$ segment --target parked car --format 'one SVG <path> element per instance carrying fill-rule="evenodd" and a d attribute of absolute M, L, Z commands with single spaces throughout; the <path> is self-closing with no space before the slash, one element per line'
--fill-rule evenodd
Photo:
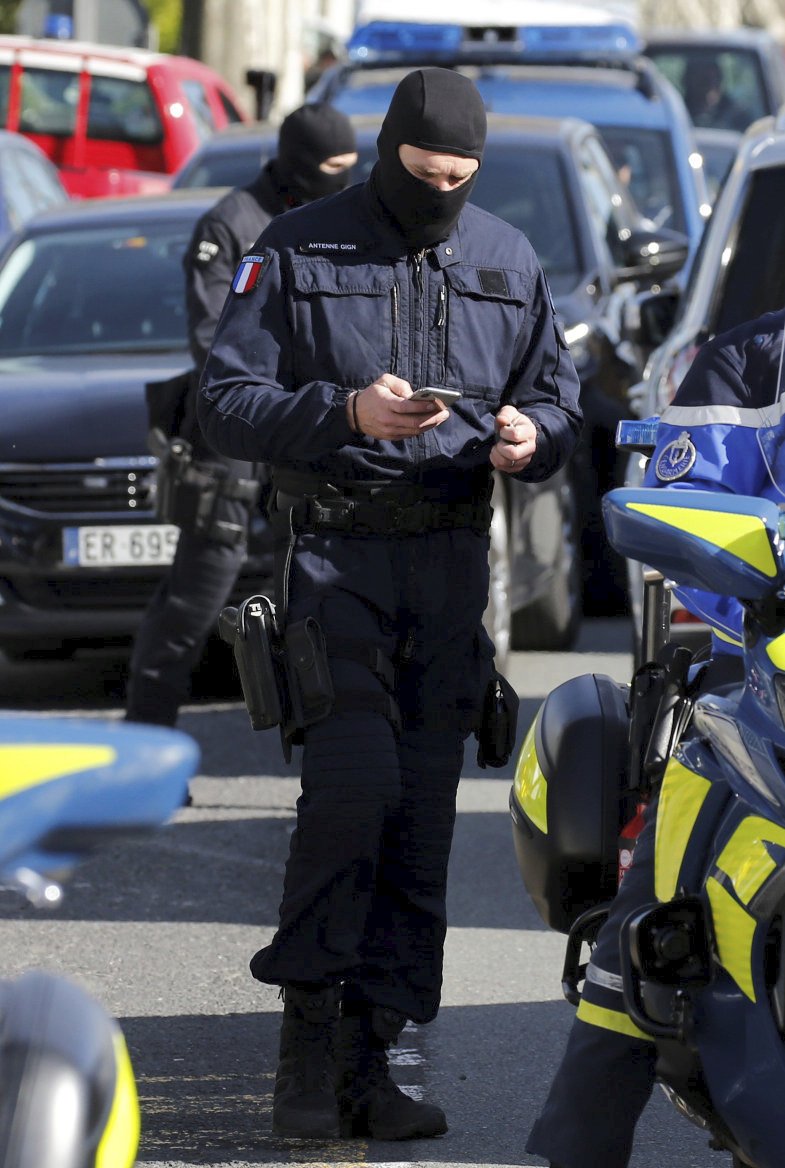
<path fill-rule="evenodd" d="M 626 388 L 641 375 L 646 354 L 624 343 L 618 328 L 624 305 L 639 290 L 661 280 L 685 258 L 686 243 L 663 231 L 656 238 L 676 251 L 653 266 L 639 253 L 656 235 L 642 217 L 615 170 L 599 133 L 582 120 L 533 118 L 490 114 L 487 146 L 471 200 L 519 227 L 531 240 L 546 270 L 582 382 L 586 424 L 583 441 L 556 511 L 562 522 L 561 543 L 544 544 L 538 530 L 544 507 L 535 507 L 520 484 L 506 483 L 497 490 L 497 511 L 509 513 L 496 521 L 493 552 L 495 641 L 511 641 L 513 648 L 561 648 L 571 643 L 580 618 L 581 578 L 588 611 L 611 611 L 626 605 L 625 565 L 608 549 L 600 519 L 599 496 L 618 482 L 613 437 L 616 421 L 626 413 Z M 275 132 L 270 126 L 229 127 L 205 142 L 174 181 L 180 187 L 209 178 L 216 182 L 249 181 L 275 149 Z M 359 157 L 354 178 L 364 180 L 375 160 L 380 117 L 354 117 Z M 517 530 L 520 525 L 532 525 L 528 533 Z"/>
<path fill-rule="evenodd" d="M 176 547 L 177 529 L 157 523 L 154 509 L 156 460 L 148 451 L 144 386 L 189 368 L 182 256 L 197 219 L 214 202 L 214 193 L 183 192 L 156 198 L 77 200 L 35 218 L 10 240 L 0 256 L 0 564 L 0 650 L 15 657 L 44 651 L 65 656 L 83 647 L 127 644 Z M 235 598 L 270 587 L 271 561 L 268 528 L 260 513 L 254 521 L 250 553 Z"/>
<path fill-rule="evenodd" d="M 661 29 L 648 33 L 644 51 L 679 91 L 696 126 L 741 131 L 758 118 L 776 114 L 785 101 L 785 46 L 766 29 L 745 27 L 729 29 Z"/>
<path fill-rule="evenodd" d="M 0 243 L 31 218 L 46 209 L 67 201 L 69 197 L 57 170 L 36 145 L 19 134 L 0 130 Z"/>
<path fill-rule="evenodd" d="M 685 291 L 673 290 L 643 297 L 638 306 L 645 344 L 656 344 L 642 379 L 630 392 L 635 414 L 641 417 L 658 416 L 670 402 L 701 344 L 715 335 L 785 304 L 785 215 L 785 110 L 776 118 L 770 117 L 753 124 L 744 135 L 735 161 L 719 195 Z M 705 630 L 677 605 L 672 612 L 675 639 L 693 642 L 705 638 Z M 637 627 L 640 623 L 641 567 L 629 562 L 630 587 Z M 636 455 L 630 459 L 625 478 L 630 485 L 641 485 L 645 459 Z"/>
<path fill-rule="evenodd" d="M 650 61 L 638 54 L 642 43 L 634 29 L 622 23 L 526 25 L 522 27 L 502 25 L 415 24 L 402 21 L 373 21 L 356 29 L 347 45 L 348 60 L 325 72 L 307 96 L 314 100 L 328 100 L 348 114 L 384 113 L 399 79 L 408 71 L 422 65 L 445 65 L 462 70 L 474 79 L 489 111 L 533 116 L 578 117 L 595 124 L 642 212 L 657 226 L 666 226 L 687 235 L 694 253 L 711 208 L 690 118 L 679 94 Z"/>
<path fill-rule="evenodd" d="M 84 197 L 165 191 L 172 175 L 210 133 L 228 124 L 248 120 L 239 97 L 218 73 L 195 59 L 136 49 L 69 41 L 37 39 L 12 35 L 0 36 L 0 126 L 20 132 L 36 143 L 59 169 L 64 183 L 71 194 Z"/>

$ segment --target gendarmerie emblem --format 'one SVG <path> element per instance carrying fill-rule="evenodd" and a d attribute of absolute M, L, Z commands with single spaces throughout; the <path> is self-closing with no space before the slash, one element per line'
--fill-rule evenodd
<path fill-rule="evenodd" d="M 684 431 L 664 447 L 657 460 L 655 467 L 656 478 L 664 482 L 670 482 L 683 478 L 692 468 L 696 460 L 697 452 L 688 432 Z"/>

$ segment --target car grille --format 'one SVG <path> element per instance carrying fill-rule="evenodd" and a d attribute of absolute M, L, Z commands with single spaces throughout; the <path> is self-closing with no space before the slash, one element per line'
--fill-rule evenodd
<path fill-rule="evenodd" d="M 46 514 L 148 512 L 152 511 L 155 486 L 155 459 L 150 456 L 125 459 L 110 459 L 78 464 L 0 465 L 0 497 L 24 509 Z"/>

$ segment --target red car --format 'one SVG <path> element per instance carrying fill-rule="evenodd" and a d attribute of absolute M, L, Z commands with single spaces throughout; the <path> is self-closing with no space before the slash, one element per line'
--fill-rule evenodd
<path fill-rule="evenodd" d="M 85 197 L 155 192 L 168 189 L 171 174 L 178 170 L 202 141 L 220 127 L 249 120 L 239 98 L 230 85 L 210 67 L 194 59 L 143 50 L 77 42 L 39 39 L 0 35 L 0 128 L 18 131 L 35 142 L 59 169 L 64 184 L 71 195 Z"/>

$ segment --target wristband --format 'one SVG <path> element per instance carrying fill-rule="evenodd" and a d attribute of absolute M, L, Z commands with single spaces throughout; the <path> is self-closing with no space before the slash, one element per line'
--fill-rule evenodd
<path fill-rule="evenodd" d="M 357 412 L 357 399 L 359 395 L 359 391 L 354 391 L 351 397 L 351 408 L 352 424 L 354 432 L 359 435 L 363 433 L 358 421 Z"/>

